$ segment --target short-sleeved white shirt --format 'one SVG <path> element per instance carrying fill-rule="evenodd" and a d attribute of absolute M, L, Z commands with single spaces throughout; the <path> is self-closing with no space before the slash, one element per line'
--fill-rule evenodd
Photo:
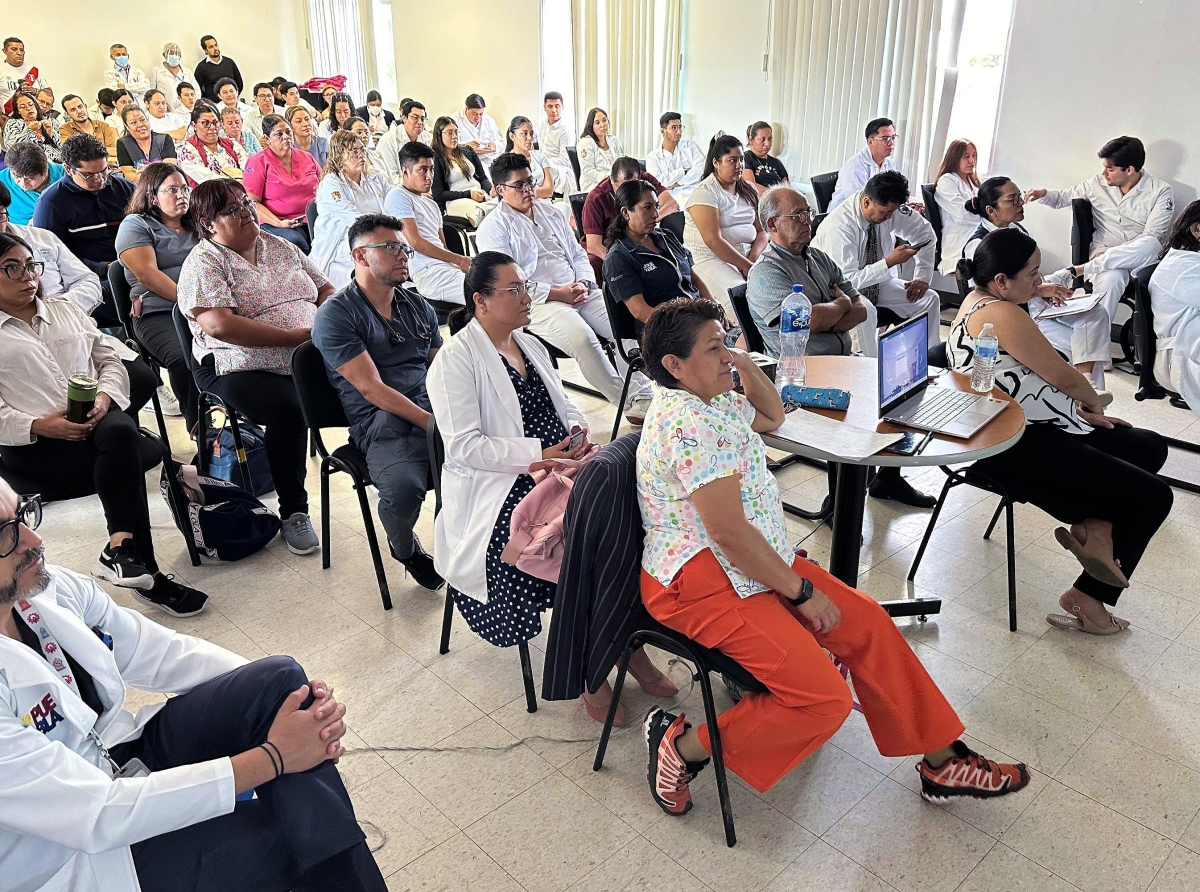
<path fill-rule="evenodd" d="M 702 180 L 692 191 L 686 205 L 687 210 L 698 205 L 714 207 L 718 210 L 722 236 L 743 254 L 748 255 L 757 234 L 755 227 L 756 207 L 738 193 L 727 193 L 715 176 L 710 175 Z M 688 212 L 684 234 L 684 245 L 691 250 L 696 264 L 716 259 L 716 255 L 705 244 Z"/>
<path fill-rule="evenodd" d="M 439 231 L 442 225 L 442 215 L 435 201 L 427 194 L 423 195 L 414 193 L 403 187 L 399 187 L 389 190 L 384 203 L 384 212 L 402 220 L 414 219 L 421 237 L 435 244 L 440 244 Z M 409 270 L 411 275 L 443 261 L 418 252 L 409 262 Z"/>
<path fill-rule="evenodd" d="M 751 426 L 756 410 L 746 397 L 732 391 L 714 397 L 709 404 L 687 391 L 653 386 L 654 393 L 637 453 L 637 489 L 646 534 L 642 568 L 665 586 L 694 555 L 710 548 L 738 594 L 744 598 L 770 588 L 736 570 L 708 534 L 691 497 L 702 486 L 727 476 L 738 475 L 743 513 L 787 564 L 792 560 L 778 484 L 768 468 L 766 446 Z"/>

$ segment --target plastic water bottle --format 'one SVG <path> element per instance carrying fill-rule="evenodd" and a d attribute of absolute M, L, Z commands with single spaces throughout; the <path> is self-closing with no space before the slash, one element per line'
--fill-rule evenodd
<path fill-rule="evenodd" d="M 975 352 L 971 376 L 971 388 L 978 393 L 990 393 L 994 385 L 995 375 L 995 365 L 998 357 L 999 345 L 991 323 L 986 323 L 975 341 Z"/>
<path fill-rule="evenodd" d="M 806 375 L 806 351 L 810 333 L 812 305 L 806 296 L 802 285 L 794 284 L 791 294 L 782 303 L 780 321 L 780 353 L 775 385 L 780 388 L 789 384 L 804 387 Z"/>

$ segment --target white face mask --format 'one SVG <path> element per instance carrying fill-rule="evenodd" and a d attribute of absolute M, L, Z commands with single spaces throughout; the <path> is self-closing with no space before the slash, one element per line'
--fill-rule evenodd
<path fill-rule="evenodd" d="M 370 116 L 376 117 L 381 116 L 383 111 L 381 107 L 372 106 L 368 106 L 368 112 Z"/>
<path fill-rule="evenodd" d="M 180 54 L 168 54 L 166 58 L 168 64 L 172 66 L 176 66 L 180 64 L 181 58 Z"/>

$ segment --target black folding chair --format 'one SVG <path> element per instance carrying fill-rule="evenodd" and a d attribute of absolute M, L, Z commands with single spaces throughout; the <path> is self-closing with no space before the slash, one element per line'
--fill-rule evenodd
<path fill-rule="evenodd" d="M 445 448 L 436 424 L 436 419 L 431 416 L 426 430 L 429 462 L 435 493 L 435 516 L 442 508 L 441 474 L 445 459 Z M 527 712 L 532 713 L 537 712 L 537 700 L 534 685 L 528 643 L 522 640 L 517 646 L 520 659 L 524 689 L 527 705 Z M 445 604 L 439 651 L 440 655 L 448 653 L 454 610 L 453 598 L 448 584 Z"/>
<path fill-rule="evenodd" d="M 753 318 L 748 303 L 746 283 L 742 283 L 728 290 L 728 295 L 734 310 L 737 321 L 742 330 L 747 346 L 751 351 L 761 353 L 765 351 L 764 339 Z"/>
<path fill-rule="evenodd" d="M 130 348 L 137 352 L 160 381 L 162 367 L 143 345 L 137 337 L 132 324 L 132 307 L 131 288 L 126 278 L 124 264 L 118 259 L 110 264 L 107 271 L 107 277 L 119 321 L 125 332 L 125 342 Z M 165 423 L 157 388 L 151 392 L 151 399 L 161 440 L 166 446 L 169 454 L 171 449 L 169 437 Z"/>
<path fill-rule="evenodd" d="M 829 210 L 829 205 L 835 191 L 838 178 L 838 171 L 815 175 L 810 180 L 819 213 L 823 215 Z"/>
<path fill-rule="evenodd" d="M 1139 366 L 1139 388 L 1135 394 L 1135 400 L 1142 401 L 1149 399 L 1157 400 L 1165 398 L 1169 392 L 1157 381 L 1154 371 L 1156 348 L 1156 336 L 1153 324 L 1153 311 L 1149 287 L 1150 280 L 1158 267 L 1157 262 L 1138 271 L 1134 278 L 1135 291 L 1134 330 L 1135 348 Z M 1174 395 L 1171 402 L 1175 404 L 1179 397 Z"/>
<path fill-rule="evenodd" d="M 582 239 L 584 234 L 583 225 L 583 211 L 588 193 L 572 193 L 568 198 L 572 211 L 573 218 L 577 232 Z"/>
<path fill-rule="evenodd" d="M 318 210 L 316 200 L 308 202 L 305 208 L 305 214 L 310 238 L 315 237 L 315 227 L 318 217 Z"/>
<path fill-rule="evenodd" d="M 1090 201 L 1086 199 L 1073 199 L 1071 203 L 1072 217 L 1071 239 L 1072 265 L 1077 266 L 1084 264 L 1090 259 L 1091 246 L 1095 230 L 1093 211 Z M 1113 319 L 1111 340 L 1120 344 L 1124 360 L 1134 368 L 1135 373 L 1140 372 L 1134 342 L 1134 327 L 1133 316 L 1136 311 L 1136 282 L 1132 280 L 1120 298 L 1120 302 L 1131 310 L 1131 317 L 1119 325 Z M 1090 292 L 1092 287 L 1085 282 L 1084 287 Z"/>
<path fill-rule="evenodd" d="M 829 213 L 819 213 L 811 216 L 810 227 L 810 239 L 815 236 L 819 227 L 827 217 Z"/>
<path fill-rule="evenodd" d="M 616 347 L 621 357 L 628 365 L 624 380 L 620 399 L 616 408 L 613 427 L 610 441 L 616 438 L 620 427 L 623 410 L 633 374 L 644 369 L 644 363 L 641 356 L 640 345 L 627 350 L 624 341 L 637 341 L 636 321 L 625 303 L 612 297 L 608 291 L 606 284 L 602 283 L 601 288 Z"/>
<path fill-rule="evenodd" d="M 672 232 L 678 240 L 682 243 L 686 226 L 685 212 L 681 210 L 668 215 L 660 219 L 659 226 L 664 230 Z"/>
<path fill-rule="evenodd" d="M 923 201 L 925 208 L 925 216 L 936 234 L 934 265 L 935 270 L 940 266 L 942 257 L 943 220 L 940 208 L 936 199 L 936 184 L 926 184 L 920 186 Z"/>
<path fill-rule="evenodd" d="M 566 150 L 570 163 L 574 173 L 576 183 L 580 182 L 581 170 L 576 146 L 567 146 Z"/>
<path fill-rule="evenodd" d="M 337 390 L 329 380 L 323 358 L 311 340 L 292 351 L 291 368 L 303 418 L 321 459 L 320 471 L 321 477 L 322 569 L 328 569 L 331 564 L 331 510 L 329 492 L 329 478 L 338 471 L 348 473 L 357 494 L 381 599 L 385 610 L 392 610 L 392 601 L 366 490 L 372 483 L 365 454 L 351 441 L 329 452 L 322 440 L 322 428 L 347 428 L 349 424 Z"/>

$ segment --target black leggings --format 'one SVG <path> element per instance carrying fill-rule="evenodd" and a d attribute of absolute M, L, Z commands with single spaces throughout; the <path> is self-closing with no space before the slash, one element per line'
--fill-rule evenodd
<path fill-rule="evenodd" d="M 125 413 L 139 424 L 139 412 L 149 403 L 154 392 L 160 384 L 159 379 L 140 356 L 123 363 L 129 377 L 129 392 L 130 404 Z"/>
<path fill-rule="evenodd" d="M 279 513 L 284 520 L 293 513 L 308 513 L 308 498 L 304 485 L 307 468 L 307 429 L 303 419 L 292 377 L 263 371 L 245 371 L 216 376 L 214 358 L 210 353 L 200 364 L 197 376 L 203 389 L 217 395 L 238 412 L 265 429 L 264 446 L 279 502 Z"/>
<path fill-rule="evenodd" d="M 1065 524 L 1075 524 L 1089 518 L 1112 522 L 1113 553 L 1126 577 L 1130 579 L 1148 543 L 1168 516 L 1174 497 L 1170 486 L 1156 475 L 1167 459 L 1167 441 L 1154 431 L 1117 426 L 1113 429 L 1097 428 L 1085 435 L 1075 435 L 1048 424 L 1028 425 L 1021 440 L 1007 452 L 977 462 L 973 468 L 998 480 L 1015 500 L 1033 504 Z M 1083 572 L 1073 585 L 1080 591 L 1110 605 L 1115 605 L 1123 589 L 1100 582 Z"/>
<path fill-rule="evenodd" d="M 167 371 L 172 389 L 178 400 L 189 431 L 196 426 L 198 407 L 198 392 L 180 343 L 170 312 L 160 312 L 132 318 L 133 333 L 149 354 Z"/>
<path fill-rule="evenodd" d="M 85 441 L 69 441 L 39 437 L 35 443 L 24 446 L 0 446 L 0 455 L 7 466 L 17 473 L 35 480 L 52 480 L 48 487 L 70 499 L 96 493 L 100 498 L 110 536 L 118 532 L 130 532 L 148 570 L 156 572 L 145 481 L 138 446 L 140 437 L 137 425 L 127 414 L 112 408 L 100 421 Z"/>

